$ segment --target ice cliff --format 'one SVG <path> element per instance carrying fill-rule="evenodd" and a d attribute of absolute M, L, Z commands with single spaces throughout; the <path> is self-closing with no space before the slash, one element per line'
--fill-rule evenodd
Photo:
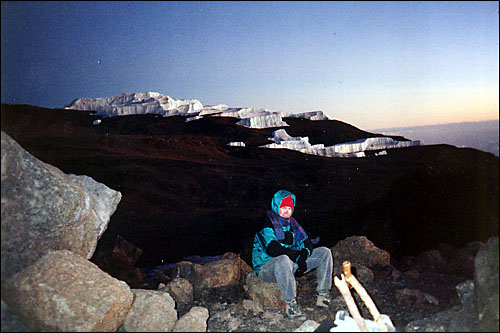
<path fill-rule="evenodd" d="M 155 92 L 147 92 L 145 93 L 121 94 L 116 96 L 92 99 L 88 98 L 79 98 L 73 101 L 66 109 L 87 110 L 96 111 L 98 115 L 105 117 L 119 116 L 124 115 L 153 113 L 165 116 L 182 115 L 186 115 L 196 113 L 203 109 L 203 105 L 197 100 L 183 100 L 174 98 Z"/>
<path fill-rule="evenodd" d="M 295 114 L 284 112 L 274 112 L 267 109 L 247 108 L 243 107 L 239 108 L 229 107 L 224 104 L 205 106 L 199 101 L 194 99 L 186 100 L 173 98 L 156 92 L 146 92 L 129 94 L 124 93 L 116 96 L 92 99 L 88 98 L 78 98 L 64 108 L 77 110 L 96 111 L 97 116 L 108 117 L 137 114 L 159 114 L 165 117 L 180 115 L 186 117 L 186 122 L 193 121 L 206 117 L 232 117 L 240 119 L 236 124 L 246 127 L 258 129 L 290 126 L 283 120 L 284 117 L 295 118 L 302 118 L 312 120 L 330 120 L 322 111 L 314 111 Z M 408 147 L 421 145 L 420 141 L 396 141 L 388 137 L 373 137 L 326 147 L 322 144 L 310 145 L 308 137 L 291 137 L 283 128 L 273 132 L 272 143 L 260 147 L 267 148 L 290 149 L 309 154 L 332 157 L 364 157 L 367 151 L 379 151 L 374 155 L 383 155 L 387 153 L 383 149 Z M 230 142 L 228 146 L 245 146 L 245 142 Z M 94 124 L 99 125 L 101 120 L 96 120 Z"/>
<path fill-rule="evenodd" d="M 284 129 L 280 129 L 273 132 L 273 136 L 268 139 L 275 142 L 259 147 L 266 148 L 271 148 L 297 150 L 304 153 L 329 157 L 365 157 L 367 151 L 379 151 L 392 148 L 401 148 L 421 145 L 421 141 L 396 141 L 389 137 L 372 137 L 325 147 L 323 144 L 310 145 L 308 137 L 291 137 Z M 386 151 L 381 153 L 378 152 L 374 155 L 385 155 Z"/>
<path fill-rule="evenodd" d="M 192 121 L 208 116 L 234 117 L 242 120 L 237 123 L 242 126 L 254 128 L 263 128 L 289 126 L 282 119 L 283 116 L 303 117 L 311 120 L 328 119 L 321 111 L 317 111 L 295 115 L 279 112 L 272 112 L 266 109 L 246 108 L 236 108 L 221 104 L 209 106 L 205 106 L 199 101 L 194 99 L 188 100 L 178 99 L 155 92 L 147 92 L 145 93 L 122 94 L 110 97 L 98 98 L 93 99 L 89 98 L 78 98 L 64 108 L 77 110 L 96 111 L 97 115 L 104 117 L 109 117 L 136 114 L 159 114 L 165 117 L 178 115 L 187 116 L 186 121 Z"/>

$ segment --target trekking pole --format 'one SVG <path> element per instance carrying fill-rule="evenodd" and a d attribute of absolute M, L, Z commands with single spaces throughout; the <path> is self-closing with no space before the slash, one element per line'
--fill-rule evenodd
<path fill-rule="evenodd" d="M 348 308 L 349 312 L 355 321 L 359 328 L 361 332 L 369 332 L 365 322 L 359 311 L 355 302 L 350 292 L 349 287 L 345 279 L 344 274 L 341 274 L 341 279 L 334 275 L 334 284 L 339 290 L 345 301 Z"/>
<path fill-rule="evenodd" d="M 351 272 L 351 263 L 348 261 L 344 261 L 342 265 L 343 267 L 343 274 L 347 282 L 354 288 L 365 304 L 382 332 L 387 332 L 389 331 L 378 310 L 372 299 L 370 297 L 365 289 L 357 279 Z"/>

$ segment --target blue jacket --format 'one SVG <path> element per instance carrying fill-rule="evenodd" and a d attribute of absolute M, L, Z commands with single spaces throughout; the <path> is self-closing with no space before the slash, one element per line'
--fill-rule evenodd
<path fill-rule="evenodd" d="M 275 194 L 271 203 L 272 210 L 268 212 L 268 217 L 262 229 L 255 235 L 253 244 L 252 257 L 253 271 L 257 276 L 261 267 L 271 259 L 280 255 L 288 255 L 291 260 L 295 262 L 301 250 L 306 248 L 310 256 L 313 246 L 307 235 L 294 219 L 292 224 L 291 222 L 292 218 L 286 219 L 279 217 L 279 207 L 283 199 L 287 196 L 291 196 L 293 200 L 295 209 L 296 196 L 287 191 L 281 190 Z M 284 239 L 278 239 L 276 234 L 277 228 L 281 228 L 284 235 Z M 273 224 L 271 218 L 278 222 Z"/>

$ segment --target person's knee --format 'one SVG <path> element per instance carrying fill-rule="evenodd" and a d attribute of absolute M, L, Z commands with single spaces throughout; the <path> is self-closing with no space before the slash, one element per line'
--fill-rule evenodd
<path fill-rule="evenodd" d="M 279 256 L 278 256 L 276 261 L 278 265 L 284 267 L 282 266 L 289 267 L 293 267 L 293 263 L 290 258 L 286 255 L 281 255 Z"/>
<path fill-rule="evenodd" d="M 333 261 L 333 257 L 330 249 L 326 247 L 319 247 L 314 250 L 318 250 L 319 253 L 321 257 L 328 258 L 332 259 Z"/>
<path fill-rule="evenodd" d="M 290 258 L 286 255 L 281 255 L 277 257 L 276 257 L 278 262 L 292 262 Z"/>

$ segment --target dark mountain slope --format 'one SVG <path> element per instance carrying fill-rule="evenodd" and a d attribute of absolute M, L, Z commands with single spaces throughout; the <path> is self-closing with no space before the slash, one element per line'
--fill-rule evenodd
<path fill-rule="evenodd" d="M 276 189 L 287 189 L 297 195 L 297 205 L 294 215 L 312 237 L 321 236 L 321 244 L 332 246 L 339 240 L 351 235 L 365 235 L 379 247 L 390 251 L 395 256 L 402 256 L 444 242 L 460 245 L 473 240 L 486 241 L 488 236 L 498 235 L 498 156 L 472 149 L 461 149 L 446 145 L 427 146 L 388 150 L 388 155 L 355 159 L 330 158 L 303 154 L 295 151 L 259 148 L 276 129 L 249 129 L 235 124 L 239 119 L 214 117 L 188 122 L 181 116 L 164 118 L 153 115 L 140 115 L 105 118 L 100 125 L 91 125 L 96 118 L 88 112 L 38 108 L 29 105 L 3 105 L 1 111 L 1 128 L 36 157 L 59 168 L 66 173 L 85 174 L 122 193 L 122 199 L 99 243 L 96 253 L 110 248 L 118 234 L 144 250 L 139 265 L 152 266 L 162 261 L 175 262 L 189 255 L 214 255 L 228 251 L 239 252 L 258 226 Z M 309 136 L 311 143 L 333 144 L 378 135 L 363 131 L 341 121 L 314 121 L 286 118 L 290 126 L 284 127 L 291 136 Z M 225 144 L 231 141 L 244 141 L 248 147 L 230 147 Z"/>

